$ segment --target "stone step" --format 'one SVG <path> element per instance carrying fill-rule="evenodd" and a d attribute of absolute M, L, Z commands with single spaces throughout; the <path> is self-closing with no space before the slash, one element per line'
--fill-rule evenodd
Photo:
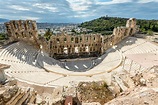
<path fill-rule="evenodd" d="M 128 89 L 125 85 L 123 81 L 119 76 L 115 75 L 113 75 L 114 78 L 116 82 L 122 90 L 122 91 L 126 91 Z"/>
<path fill-rule="evenodd" d="M 113 80 L 110 86 L 108 86 L 108 89 L 112 92 L 114 96 L 117 96 L 121 91 L 120 86 L 114 81 Z"/>
<path fill-rule="evenodd" d="M 134 88 L 135 86 L 134 82 L 131 78 L 130 74 L 125 71 L 121 74 L 118 74 L 121 79 L 124 83 L 125 84 L 126 84 L 128 88 Z"/>

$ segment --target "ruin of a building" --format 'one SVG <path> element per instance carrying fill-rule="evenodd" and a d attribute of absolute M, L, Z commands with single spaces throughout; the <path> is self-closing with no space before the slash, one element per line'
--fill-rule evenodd
<path fill-rule="evenodd" d="M 95 34 L 91 35 L 90 34 L 78 35 L 52 35 L 50 39 L 48 41 L 43 37 L 38 36 L 37 27 L 36 22 L 31 20 L 25 20 L 27 21 L 21 20 L 15 20 L 5 23 L 7 30 L 8 35 L 10 40 L 10 42 L 15 41 L 21 41 L 21 40 L 26 42 L 31 43 L 41 50 L 41 51 L 50 56 L 56 58 L 67 58 L 83 56 L 95 56 L 103 54 L 107 49 L 118 43 L 123 39 L 129 36 L 130 36 L 134 35 L 137 31 L 136 20 L 135 18 L 132 18 L 128 20 L 126 24 L 126 27 L 120 27 L 114 28 L 113 33 L 112 35 L 107 35 L 103 36 L 99 34 Z"/>

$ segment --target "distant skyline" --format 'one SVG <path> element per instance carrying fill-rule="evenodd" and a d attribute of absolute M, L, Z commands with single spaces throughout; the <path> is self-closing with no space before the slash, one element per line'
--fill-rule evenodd
<path fill-rule="evenodd" d="M 133 17 L 141 19 L 158 19 L 158 0 L 0 0 L 0 18 L 10 19 L 11 20 L 26 19 L 30 19 L 35 20 L 38 22 L 59 23 L 79 23 L 92 20 L 93 19 L 108 15 L 108 16 L 113 17 L 119 17 L 128 18 Z"/>

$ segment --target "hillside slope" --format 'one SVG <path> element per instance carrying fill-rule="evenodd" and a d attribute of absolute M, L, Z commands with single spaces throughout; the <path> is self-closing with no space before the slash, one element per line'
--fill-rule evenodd
<path fill-rule="evenodd" d="M 126 24 L 126 22 L 128 18 L 111 17 L 104 17 L 106 16 L 102 17 L 101 17 L 97 19 L 92 20 L 87 22 L 81 23 L 80 27 L 86 28 L 92 30 L 92 33 L 100 33 L 104 35 L 112 34 L 113 29 L 116 27 L 121 26 L 125 26 Z M 158 32 L 158 20 L 147 20 L 137 19 L 137 25 L 141 26 L 140 27 L 140 31 L 143 33 L 145 33 Z"/>

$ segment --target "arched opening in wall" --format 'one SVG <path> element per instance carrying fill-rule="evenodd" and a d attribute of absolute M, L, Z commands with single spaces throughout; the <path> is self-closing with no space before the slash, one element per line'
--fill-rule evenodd
<path fill-rule="evenodd" d="M 7 23 L 6 28 L 7 29 L 8 29 L 9 31 L 10 27 Z"/>
<path fill-rule="evenodd" d="M 60 47 L 60 50 L 63 55 L 64 53 L 64 51 L 66 47 Z"/>
<path fill-rule="evenodd" d="M 92 52 L 92 47 L 90 47 L 90 52 Z"/>
<path fill-rule="evenodd" d="M 82 47 L 78 48 L 80 49 L 80 52 L 82 52 Z"/>
<path fill-rule="evenodd" d="M 85 50 L 87 52 L 89 52 L 89 46 L 86 45 Z"/>
<path fill-rule="evenodd" d="M 75 38 L 75 43 L 76 43 L 80 42 L 78 41 L 78 37 Z"/>
<path fill-rule="evenodd" d="M 96 47 L 93 47 L 93 51 L 97 50 L 96 49 Z"/>
<path fill-rule="evenodd" d="M 133 33 L 133 28 L 131 28 L 130 31 L 129 35 L 131 36 Z"/>
<path fill-rule="evenodd" d="M 93 39 L 95 42 L 96 37 L 95 39 L 95 35 Z"/>
<path fill-rule="evenodd" d="M 66 47 L 65 46 L 62 52 L 62 53 L 67 54 L 68 54 L 68 48 Z"/>
<path fill-rule="evenodd" d="M 105 38 L 103 43 L 105 44 L 107 42 L 107 38 L 106 40 Z"/>
<path fill-rule="evenodd" d="M 61 43 L 60 42 L 59 38 L 56 39 L 57 43 Z"/>
<path fill-rule="evenodd" d="M 75 47 L 75 53 L 79 53 L 79 48 L 77 47 Z"/>
<path fill-rule="evenodd" d="M 80 42 L 82 42 L 82 37 L 80 37 Z"/>
<path fill-rule="evenodd" d="M 86 40 L 88 43 L 88 37 L 87 35 Z"/>
<path fill-rule="evenodd" d="M 17 38 L 19 38 L 18 33 L 16 31 L 15 36 Z"/>
<path fill-rule="evenodd" d="M 67 39 L 65 37 L 64 40 L 65 44 L 67 41 Z"/>
<path fill-rule="evenodd" d="M 68 47 L 68 54 L 71 54 L 71 49 L 72 48 Z"/>
<path fill-rule="evenodd" d="M 29 36 L 27 36 L 33 38 L 33 33 L 31 32 L 29 32 Z"/>
<path fill-rule="evenodd" d="M 74 41 L 74 37 L 72 37 L 71 40 L 72 43 Z"/>
<path fill-rule="evenodd" d="M 99 51 L 101 54 L 102 52 L 102 48 L 100 46 Z"/>
<path fill-rule="evenodd" d="M 84 48 L 86 47 L 83 47 L 83 51 L 84 53 L 86 49 Z"/>
<path fill-rule="evenodd" d="M 102 38 L 100 39 L 101 41 L 100 42 L 102 43 Z"/>

